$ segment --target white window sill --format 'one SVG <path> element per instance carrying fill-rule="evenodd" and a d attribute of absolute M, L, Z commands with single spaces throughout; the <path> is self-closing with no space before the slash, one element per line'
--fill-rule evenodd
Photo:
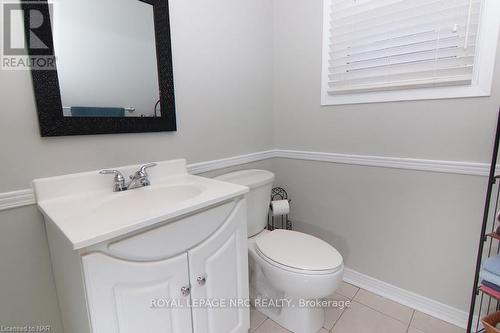
<path fill-rule="evenodd" d="M 446 87 L 424 88 L 400 90 L 377 92 L 370 92 L 346 94 L 331 95 L 326 92 L 322 92 L 321 106 L 354 104 L 375 103 L 405 101 L 459 98 L 480 97 L 486 97 L 491 95 L 491 85 L 484 87 L 476 84 L 469 86 L 454 86 Z"/>

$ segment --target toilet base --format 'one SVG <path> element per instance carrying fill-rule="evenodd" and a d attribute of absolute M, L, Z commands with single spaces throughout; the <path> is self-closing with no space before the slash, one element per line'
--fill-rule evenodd
<path fill-rule="evenodd" d="M 257 253 L 255 247 L 255 237 L 249 239 L 249 278 L 250 284 L 249 289 L 250 299 L 257 310 L 291 332 L 296 333 L 317 333 L 324 325 L 325 313 L 324 308 L 318 306 L 318 302 L 300 302 L 300 300 L 320 300 L 334 293 L 342 281 L 343 265 L 336 271 L 330 274 L 305 274 L 288 271 L 270 264 Z"/>
<path fill-rule="evenodd" d="M 315 308 L 282 307 L 278 308 L 260 307 L 256 307 L 256 309 L 277 323 L 281 326 L 294 333 L 317 333 L 323 326 L 325 318 L 325 313 L 323 308 L 313 307 Z"/>

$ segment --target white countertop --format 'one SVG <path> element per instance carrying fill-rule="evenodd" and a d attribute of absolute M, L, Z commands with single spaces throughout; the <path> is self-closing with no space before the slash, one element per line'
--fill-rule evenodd
<path fill-rule="evenodd" d="M 249 191 L 246 187 L 188 174 L 184 160 L 174 160 L 174 161 L 158 162 L 158 166 L 149 170 L 151 186 L 120 192 L 113 192 L 113 177 L 100 175 L 96 171 L 35 180 L 34 185 L 38 206 L 45 216 L 59 228 L 76 250 L 100 243 L 159 223 L 168 221 L 245 194 Z M 140 165 L 118 168 L 126 177 L 138 169 Z"/>

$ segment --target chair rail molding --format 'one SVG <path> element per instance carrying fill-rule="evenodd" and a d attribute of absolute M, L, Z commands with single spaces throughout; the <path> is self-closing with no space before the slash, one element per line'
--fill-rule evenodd
<path fill-rule="evenodd" d="M 439 160 L 419 159 L 399 157 L 371 156 L 367 155 L 357 155 L 319 152 L 288 150 L 277 149 L 274 157 L 325 162 L 340 164 L 344 164 L 373 167 L 376 167 L 422 171 L 457 174 L 475 176 L 488 176 L 490 166 L 486 163 L 466 162 Z"/>
<path fill-rule="evenodd" d="M 187 167 L 189 172 L 193 174 L 198 174 L 207 172 L 226 168 L 264 160 L 274 158 L 276 150 L 267 150 L 269 151 L 264 151 L 242 155 L 234 156 L 226 158 L 215 160 L 209 161 L 190 164 Z"/>
<path fill-rule="evenodd" d="M 488 175 L 489 167 L 488 163 L 434 160 L 409 158 L 343 154 L 322 152 L 303 151 L 279 149 L 276 149 L 235 156 L 215 160 L 195 163 L 187 165 L 189 172 L 193 174 L 199 174 L 207 172 L 274 158 L 279 158 L 309 161 L 314 161 L 338 164 L 343 164 L 370 167 L 400 169 L 416 171 L 445 173 L 472 176 L 479 176 L 484 177 Z M 35 204 L 36 200 L 32 189 L 25 189 L 16 191 L 0 193 L 0 211 Z"/>
<path fill-rule="evenodd" d="M 32 189 L 25 189 L 23 190 L 14 191 L 10 192 L 0 193 L 0 211 L 8 209 L 31 205 L 35 204 L 36 202 L 34 193 Z"/>

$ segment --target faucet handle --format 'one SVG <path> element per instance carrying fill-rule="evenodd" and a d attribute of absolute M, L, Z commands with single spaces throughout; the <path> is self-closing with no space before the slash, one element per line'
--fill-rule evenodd
<path fill-rule="evenodd" d="M 149 163 L 147 164 L 142 166 L 139 171 L 138 173 L 144 176 L 148 176 L 147 175 L 146 169 L 151 168 L 157 166 L 157 163 Z"/>
<path fill-rule="evenodd" d="M 114 174 L 116 180 L 125 179 L 123 175 L 120 171 L 116 170 L 103 170 L 99 172 L 99 173 L 103 175 L 108 174 Z"/>
<path fill-rule="evenodd" d="M 117 170 L 103 170 L 99 172 L 102 175 L 110 174 L 114 174 L 115 176 L 114 178 L 115 186 L 114 188 L 115 192 L 122 191 L 126 189 L 125 178 L 121 172 Z"/>

